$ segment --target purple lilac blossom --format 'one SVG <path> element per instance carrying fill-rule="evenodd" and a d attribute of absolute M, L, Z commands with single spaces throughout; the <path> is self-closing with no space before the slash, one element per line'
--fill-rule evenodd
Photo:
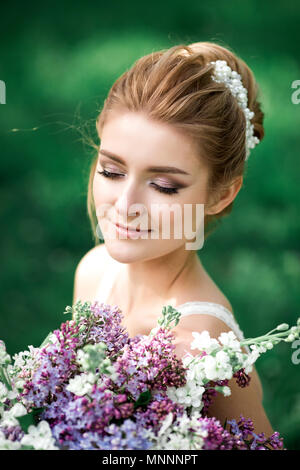
<path fill-rule="evenodd" d="M 129 336 L 125 329 L 121 324 L 122 315 L 119 307 L 112 307 L 109 305 L 101 303 L 101 304 L 97 301 L 91 305 L 90 310 L 92 314 L 90 318 L 81 317 L 79 324 L 80 328 L 85 325 L 88 329 L 88 336 L 84 331 L 80 336 L 81 345 L 90 344 L 95 344 L 103 341 L 107 347 L 107 356 L 112 359 L 129 341 Z"/>
<path fill-rule="evenodd" d="M 60 413 L 63 413 L 64 419 L 56 420 L 53 421 L 54 425 L 50 423 L 53 435 L 60 445 L 62 445 L 69 441 L 77 442 L 80 435 L 86 432 L 95 432 L 104 438 L 105 434 L 105 428 L 114 420 L 126 419 L 133 414 L 134 408 L 134 402 L 127 402 L 127 396 L 123 394 L 115 395 L 106 389 L 106 385 L 98 386 L 95 384 L 89 394 L 90 398 L 86 397 L 79 397 L 73 394 L 73 399 L 65 402 L 62 406 Z M 52 412 L 56 411 L 52 406 Z M 47 411 L 44 415 L 47 416 Z"/>
<path fill-rule="evenodd" d="M 118 377 L 115 382 L 119 387 L 123 387 L 136 400 L 142 391 L 151 390 L 155 388 L 159 390 L 165 390 L 169 387 L 180 387 L 186 384 L 185 370 L 181 359 L 178 359 L 174 352 L 175 347 L 170 340 L 174 337 L 173 332 L 160 328 L 153 337 L 147 336 L 142 337 L 133 344 L 130 342 L 124 346 L 122 353 L 117 359 L 114 364 L 115 368 L 118 373 Z"/>
<path fill-rule="evenodd" d="M 25 434 L 21 427 L 18 424 L 17 426 L 1 427 L 0 425 L 0 431 L 2 431 L 3 432 L 6 439 L 13 441 L 20 441 L 24 435 Z"/>
<path fill-rule="evenodd" d="M 251 378 L 247 373 L 246 375 L 244 368 L 242 368 L 234 373 L 233 376 L 235 378 L 238 385 L 243 388 L 249 385 Z"/>
<path fill-rule="evenodd" d="M 73 338 L 72 345 L 68 350 L 65 342 L 59 338 L 59 334 L 56 330 L 54 333 L 59 340 L 59 344 L 53 344 L 49 343 L 46 347 L 42 348 L 39 360 L 40 364 L 38 368 L 34 372 L 31 378 L 24 385 L 23 392 L 19 395 L 25 399 L 29 407 L 41 407 L 51 402 L 56 398 L 56 394 L 60 389 L 61 385 L 68 382 L 71 377 L 73 377 L 78 370 L 78 366 L 76 362 L 76 353 L 73 348 L 78 338 Z"/>
<path fill-rule="evenodd" d="M 240 435 L 233 435 L 223 428 L 218 420 L 214 417 L 209 418 L 205 417 L 203 418 L 199 418 L 199 421 L 201 421 L 201 426 L 206 430 L 208 434 L 204 439 L 203 450 L 246 450 L 247 446 L 240 437 Z"/>
<path fill-rule="evenodd" d="M 221 392 L 217 392 L 213 387 L 216 385 L 221 386 L 227 386 L 229 381 L 228 382 L 228 378 L 223 380 L 215 381 L 210 381 L 204 386 L 205 390 L 205 391 L 202 396 L 203 406 L 202 410 L 201 411 L 202 416 L 207 416 L 208 409 L 209 409 L 213 402 L 213 397 L 215 397 L 218 393 L 222 393 Z"/>
<path fill-rule="evenodd" d="M 107 355 L 115 355 L 128 341 L 128 336 L 120 325 L 121 317 L 119 308 L 112 309 L 108 305 L 103 308 L 98 306 L 98 302 L 96 302 L 89 308 L 92 314 L 88 317 L 82 316 L 77 324 L 73 321 L 69 321 L 62 323 L 59 330 L 55 330 L 53 334 L 56 338 L 56 342 L 45 345 L 41 350 L 37 361 L 39 365 L 33 372 L 31 377 L 22 377 L 26 380 L 23 391 L 19 396 L 25 398 L 28 408 L 33 407 L 41 407 L 55 400 L 57 394 L 61 389 L 78 371 L 79 367 L 76 361 L 76 350 L 86 344 L 93 344 L 102 341 L 107 345 L 108 349 Z"/>
<path fill-rule="evenodd" d="M 237 436 L 239 435 L 243 441 L 248 442 L 250 445 L 249 450 L 285 450 L 283 447 L 283 438 L 280 438 L 278 432 L 274 432 L 269 438 L 266 438 L 265 433 L 256 434 L 254 431 L 254 427 L 252 419 L 247 419 L 240 415 L 240 419 L 237 423 L 235 419 L 233 419 L 226 422 L 230 425 L 230 432 Z"/>
<path fill-rule="evenodd" d="M 157 434 L 161 426 L 162 422 L 171 411 L 175 419 L 180 416 L 184 413 L 184 407 L 181 405 L 173 402 L 164 392 L 154 394 L 153 399 L 148 405 L 144 412 L 142 407 L 138 407 L 133 417 L 145 428 L 151 429 L 154 434 Z"/>
<path fill-rule="evenodd" d="M 137 423 L 127 418 L 121 425 L 111 424 L 106 428 L 106 435 L 103 436 L 96 432 L 87 431 L 82 434 L 78 433 L 75 440 L 64 444 L 64 449 L 75 450 L 148 450 L 152 445 L 143 434 L 145 430 Z"/>

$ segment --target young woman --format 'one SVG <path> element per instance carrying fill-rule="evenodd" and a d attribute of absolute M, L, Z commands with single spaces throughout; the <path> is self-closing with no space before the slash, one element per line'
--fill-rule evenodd
<path fill-rule="evenodd" d="M 74 291 L 74 304 L 78 299 L 102 302 L 119 306 L 123 315 L 123 324 L 130 335 L 147 334 L 155 327 L 164 305 L 171 305 L 181 312 L 180 322 L 173 330 L 176 337 L 176 353 L 180 357 L 191 350 L 192 332 L 207 330 L 213 338 L 231 330 L 241 339 L 243 334 L 236 321 L 229 301 L 204 268 L 198 255 L 199 248 L 187 249 L 187 243 L 191 242 L 184 229 L 186 222 L 195 235 L 204 227 L 204 241 L 215 227 L 215 221 L 230 213 L 234 200 L 242 186 L 245 167 L 250 151 L 264 137 L 263 116 L 257 96 L 258 88 L 253 75 L 246 63 L 229 50 L 214 43 L 202 42 L 186 46 L 180 45 L 142 57 L 113 84 L 97 121 L 97 129 L 101 143 L 91 167 L 88 196 L 88 210 L 94 233 L 101 234 L 105 243 L 98 244 L 83 257 L 76 269 Z M 229 398 L 219 394 L 210 409 L 210 416 L 216 416 L 223 424 L 226 419 L 239 419 L 240 413 L 253 419 L 256 432 L 271 435 L 273 431 L 262 404 L 262 386 L 254 367 L 249 387 L 241 389 L 233 379 L 229 383 L 232 392 Z M 201 206 L 203 216 L 199 223 L 197 210 L 185 211 L 187 207 L 194 209 Z M 180 209 L 182 216 L 181 222 L 176 222 L 174 213 Z M 170 232 L 165 236 L 165 219 L 169 221 Z M 182 228 L 181 237 L 174 236 L 177 227 Z"/>

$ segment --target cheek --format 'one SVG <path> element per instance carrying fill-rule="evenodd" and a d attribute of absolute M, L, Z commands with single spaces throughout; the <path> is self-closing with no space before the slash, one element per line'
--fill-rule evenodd
<path fill-rule="evenodd" d="M 185 219 L 189 218 L 187 208 L 186 209 L 187 204 L 177 203 L 179 202 L 176 202 L 160 207 L 158 213 L 155 217 L 155 221 L 159 221 L 159 228 L 162 235 L 164 239 L 174 240 L 175 239 L 177 240 L 182 239 L 182 234 L 184 233 L 184 229 Z M 178 236 L 174 237 L 175 233 Z"/>
<path fill-rule="evenodd" d="M 170 230 L 173 237 L 175 233 L 182 234 L 183 238 L 191 232 L 196 232 L 199 226 L 203 222 L 205 210 L 205 195 L 198 192 L 195 194 L 191 194 L 182 201 L 171 204 L 167 210 L 162 210 L 160 214 L 160 220 L 170 220 Z"/>
<path fill-rule="evenodd" d="M 99 204 L 107 202 L 109 198 L 110 194 L 106 187 L 105 186 L 101 181 L 97 174 L 96 174 L 93 180 L 93 195 L 95 203 L 95 204 Z"/>
<path fill-rule="evenodd" d="M 95 207 L 96 215 L 99 221 L 107 216 L 109 212 L 109 200 L 107 192 L 104 188 L 104 185 L 101 185 L 97 176 L 95 176 L 93 182 L 92 190 Z"/>

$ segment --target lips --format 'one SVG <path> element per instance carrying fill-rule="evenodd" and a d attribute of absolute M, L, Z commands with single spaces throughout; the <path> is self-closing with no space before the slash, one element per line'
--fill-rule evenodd
<path fill-rule="evenodd" d="M 128 227 L 118 223 L 115 223 L 115 225 L 125 230 L 132 232 L 147 232 L 151 231 L 151 229 L 145 230 L 141 230 L 137 228 L 134 228 Z"/>

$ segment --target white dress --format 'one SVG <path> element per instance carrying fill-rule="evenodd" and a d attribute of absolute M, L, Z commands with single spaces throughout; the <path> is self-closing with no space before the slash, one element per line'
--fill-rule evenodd
<path fill-rule="evenodd" d="M 231 311 L 230 311 L 223 305 L 217 303 L 202 301 L 192 301 L 173 307 L 180 312 L 182 317 L 194 314 L 202 314 L 214 316 L 225 323 L 235 334 L 239 340 L 245 339 L 243 333 L 235 319 Z M 110 258 L 110 265 L 107 261 L 107 268 L 99 286 L 96 296 L 96 300 L 100 303 L 106 304 L 113 286 L 114 281 L 118 272 L 122 266 L 112 258 Z M 245 345 L 245 349 L 250 353 L 249 347 Z"/>

